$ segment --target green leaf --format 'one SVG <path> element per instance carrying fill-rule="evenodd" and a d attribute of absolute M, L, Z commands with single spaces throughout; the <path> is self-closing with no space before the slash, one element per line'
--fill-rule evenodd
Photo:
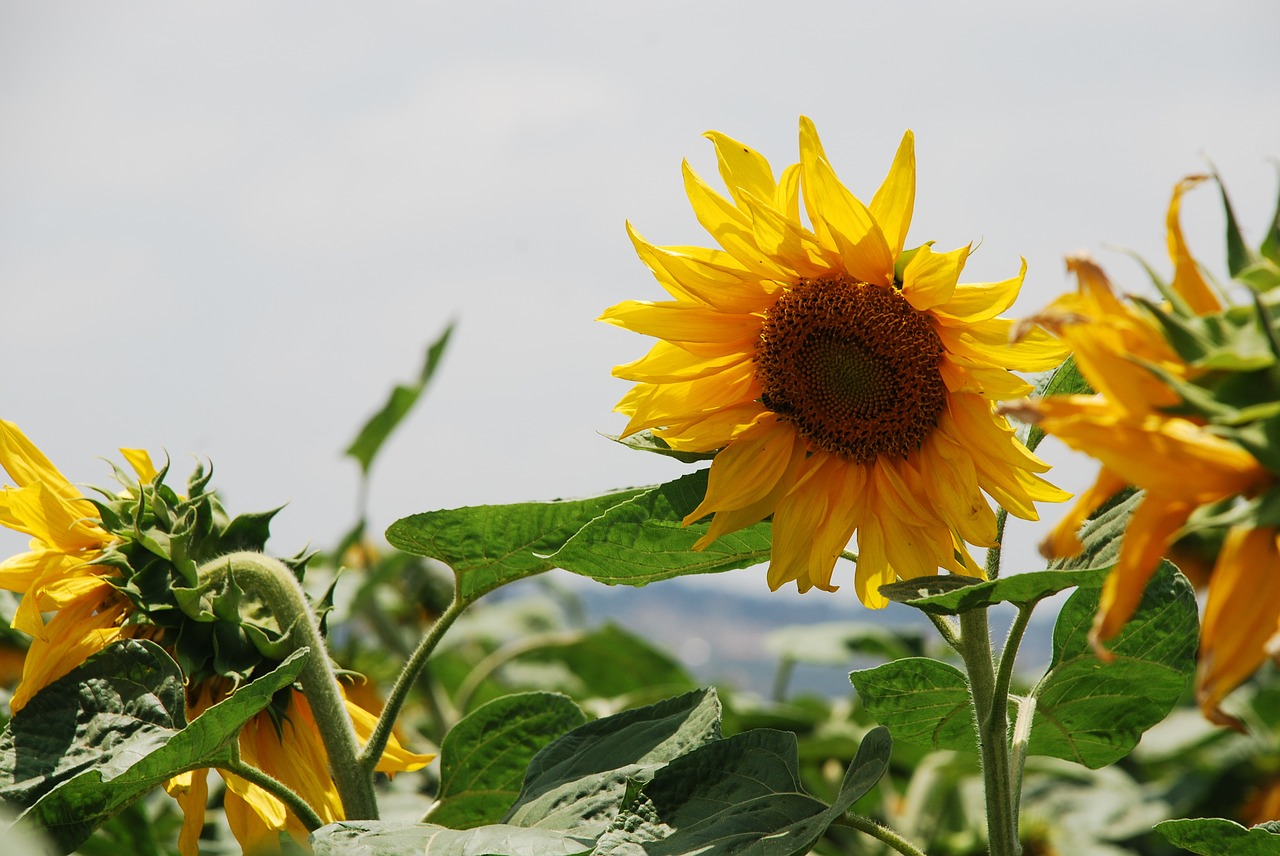
<path fill-rule="evenodd" d="M 1134 513 L 1143 500 L 1145 494 L 1139 491 L 1122 491 L 1102 506 L 1084 526 L 1079 536 L 1083 548 L 1078 555 L 1053 562 L 1051 567 L 1063 570 L 1109 569 L 1116 563 L 1124 535 Z"/>
<path fill-rule="evenodd" d="M 1051 570 L 1018 574 L 976 584 L 928 597 L 900 601 L 924 612 L 937 615 L 955 615 L 1006 601 L 1021 606 L 1033 604 L 1046 597 L 1075 586 L 1098 585 L 1108 572 L 1108 568 L 1079 570 Z M 895 585 L 909 585 L 909 582 Z"/>
<path fill-rule="evenodd" d="M 295 652 L 275 670 L 245 686 L 186 725 L 182 674 L 169 656 L 153 642 L 125 639 L 88 658 L 85 663 L 37 694 L 13 719 L 0 738 L 0 796 L 28 808 L 19 821 L 41 825 L 64 853 L 75 849 L 100 825 L 177 773 L 227 762 L 241 726 L 270 702 L 273 694 L 294 682 L 305 663 L 306 651 Z"/>
<path fill-rule="evenodd" d="M 1175 846 L 1201 856 L 1272 856 L 1280 851 L 1280 835 L 1260 826 L 1248 829 L 1230 820 L 1219 818 L 1170 819 L 1155 825 L 1155 829 L 1168 841 Z"/>
<path fill-rule="evenodd" d="M 976 750 L 976 733 L 967 681 L 963 673 L 951 665 L 927 658 L 914 657 L 894 661 L 872 669 L 851 672 L 850 678 L 868 713 L 901 741 L 933 748 L 972 752 Z"/>
<path fill-rule="evenodd" d="M 507 583 L 543 572 L 557 566 L 547 558 L 584 526 L 611 508 L 646 492 L 651 488 L 637 488 L 585 499 L 469 507 L 416 514 L 394 522 L 386 532 L 388 542 L 402 551 L 439 560 L 450 566 L 455 573 L 459 597 L 469 602 Z"/>
<path fill-rule="evenodd" d="M 684 575 L 721 572 L 747 567 L 768 560 L 771 543 L 771 524 L 759 523 L 720 537 L 701 551 L 693 551 L 694 543 L 708 530 L 709 522 L 698 522 L 684 527 L 683 518 L 695 510 L 705 495 L 708 471 L 703 469 L 651 489 L 611 507 L 572 536 L 548 559 L 558 567 L 610 584 L 640 585 Z"/>
<path fill-rule="evenodd" d="M 498 822 L 519 795 L 525 772 L 535 754 L 556 738 L 585 721 L 586 717 L 574 702 L 561 694 L 534 692 L 502 697 L 480 707 L 448 731 L 441 746 L 441 769 L 438 801 L 427 816 L 431 823 L 456 829 L 465 829 Z"/>
<path fill-rule="evenodd" d="M 1087 636 L 1098 606 L 1100 588 L 1081 588 L 1063 606 L 1054 629 L 1054 655 L 1047 674 L 1032 692 L 1036 704 L 1028 753 L 1068 759 L 1094 769 L 1113 763 L 1131 752 L 1144 732 L 1166 717 L 1186 688 L 1194 670 L 1198 620 L 1194 593 L 1189 583 L 1166 561 L 1146 588 L 1142 602 L 1122 631 L 1106 645 L 1115 658 L 1105 664 L 1094 655 Z"/>
<path fill-rule="evenodd" d="M 693 681 L 680 663 L 642 637 L 635 636 L 611 623 L 572 640 L 539 646 L 520 656 L 519 662 L 553 663 L 564 666 L 581 684 L 572 691 L 576 697 L 612 698 L 640 691 L 664 691 L 663 695 L 692 689 Z"/>
<path fill-rule="evenodd" d="M 681 462 L 690 464 L 713 459 L 717 452 L 690 452 L 673 449 L 668 443 L 647 429 L 624 438 L 617 435 L 603 435 L 608 439 L 635 450 L 649 452 L 673 458 Z"/>
<path fill-rule="evenodd" d="M 892 745 L 886 729 L 876 728 L 866 735 L 843 781 L 835 803 L 830 807 L 806 793 L 800 783 L 796 735 L 789 732 L 758 729 L 700 747 L 662 767 L 601 839 L 593 853 L 597 856 L 623 856 L 641 851 L 650 856 L 691 856 L 695 854 L 749 852 L 763 856 L 790 856 L 807 853 L 826 829 L 874 786 L 888 766 Z"/>
<path fill-rule="evenodd" d="M 470 830 L 454 830 L 434 825 L 391 821 L 341 821 L 315 830 L 310 839 L 315 856 L 453 856 L 480 856 L 485 853 L 503 856 L 573 856 L 590 851 L 591 842 L 560 831 L 493 825 Z"/>
<path fill-rule="evenodd" d="M 1262 256 L 1276 265 L 1280 265 L 1280 200 L 1278 200 L 1276 210 L 1259 250 Z"/>
<path fill-rule="evenodd" d="M 409 386 L 397 385 L 382 408 L 367 421 L 345 452 L 359 462 L 363 474 L 367 475 L 373 461 L 387 438 L 418 401 L 437 368 L 455 325 L 450 323 L 436 341 L 428 347 L 423 366 L 415 383 Z"/>
<path fill-rule="evenodd" d="M 719 738 L 720 704 L 713 689 L 705 689 L 587 723 L 556 740 L 536 755 L 527 771 L 521 794 L 503 821 L 512 825 L 565 831 L 593 839 L 603 832 L 620 809 L 629 781 L 650 779 L 656 769 L 697 747 Z"/>

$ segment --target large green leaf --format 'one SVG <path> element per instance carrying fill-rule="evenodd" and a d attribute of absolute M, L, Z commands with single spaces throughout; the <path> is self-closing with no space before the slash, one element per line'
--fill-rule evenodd
<path fill-rule="evenodd" d="M 604 831 L 620 809 L 629 781 L 648 780 L 656 769 L 699 746 L 719 738 L 720 705 L 714 690 L 701 690 L 590 722 L 554 741 L 535 756 L 528 769 L 520 795 L 503 820 L 510 825 L 569 831 L 576 835 L 594 838 Z"/>
<path fill-rule="evenodd" d="M 384 442 L 417 402 L 437 369 L 454 327 L 452 322 L 427 349 L 424 363 L 417 379 L 411 386 L 397 385 L 382 408 L 369 419 L 344 453 L 360 462 L 362 472 L 367 474 Z"/>
<path fill-rule="evenodd" d="M 556 693 L 533 692 L 502 697 L 480 707 L 457 724 L 446 735 L 441 746 L 441 768 L 438 800 L 427 817 L 431 823 L 456 829 L 465 829 L 499 822 L 519 794 L 526 770 L 535 754 L 552 741 L 585 721 L 585 715 L 568 697 Z"/>
<path fill-rule="evenodd" d="M 13 718 L 0 739 L 0 797 L 27 808 L 19 820 L 43 826 L 63 853 L 72 851 L 100 825 L 179 772 L 228 762 L 232 743 L 245 722 L 268 705 L 274 693 L 294 682 L 305 663 L 306 651 L 298 651 L 270 673 L 246 685 L 187 725 L 182 675 L 176 664 L 159 646 L 147 641 L 123 640 L 88 658 L 82 665 L 43 690 Z"/>
<path fill-rule="evenodd" d="M 385 821 L 341 821 L 315 830 L 310 839 L 315 856 L 441 856 L 569 856 L 590 852 L 592 842 L 562 831 L 499 825 L 486 826 L 467 830 L 455 830 L 431 824 Z"/>
<path fill-rule="evenodd" d="M 1143 492 L 1123 491 L 1101 507 L 1082 528 L 1079 537 L 1083 548 L 1078 555 L 1055 561 L 1051 567 L 1062 570 L 1080 570 L 1112 567 L 1117 560 L 1125 532 L 1134 513 L 1145 497 Z"/>
<path fill-rule="evenodd" d="M 1098 659 L 1087 639 L 1097 609 L 1101 588 L 1081 588 L 1063 606 L 1054 629 L 1054 655 L 1048 672 L 1032 692 L 1036 706 L 1028 752 L 1071 760 L 1096 769 L 1124 757 L 1136 745 L 1142 733 L 1166 717 L 1184 691 L 1194 671 L 1198 621 L 1194 593 L 1189 583 L 1166 561 L 1148 585 L 1141 604 L 1122 631 L 1106 645 L 1115 658 L 1107 664 Z"/>
<path fill-rule="evenodd" d="M 706 533 L 709 522 L 698 522 L 685 527 L 681 521 L 701 503 L 706 491 L 708 470 L 703 469 L 656 487 L 608 509 L 573 536 L 549 559 L 559 567 L 610 584 L 641 585 L 682 575 L 720 572 L 747 567 L 768 560 L 771 541 L 771 524 L 761 522 L 721 537 L 700 551 L 693 551 L 694 543 Z"/>
<path fill-rule="evenodd" d="M 1280 851 L 1280 833 L 1265 825 L 1251 828 L 1246 828 L 1230 820 L 1219 818 L 1172 819 L 1158 824 L 1154 827 L 1170 843 L 1191 853 L 1203 856 L 1273 856 Z"/>
<path fill-rule="evenodd" d="M 686 574 L 723 572 L 756 564 L 769 558 L 771 524 L 760 523 L 721 537 L 699 552 L 692 548 L 710 525 L 706 521 L 683 526 L 682 519 L 696 508 L 705 494 L 708 472 L 703 469 L 662 485 L 627 490 L 581 500 L 470 507 L 417 514 L 397 521 L 386 532 L 389 543 L 404 551 L 441 560 L 455 570 L 460 596 L 470 601 L 504 584 L 557 567 L 611 584 L 641 585 Z"/>
<path fill-rule="evenodd" d="M 612 507 L 646 492 L 650 488 L 637 488 L 585 499 L 468 507 L 415 514 L 397 521 L 388 528 L 385 536 L 392 545 L 406 552 L 439 560 L 450 566 L 456 575 L 459 596 L 469 602 L 509 582 L 541 573 L 557 566 L 547 558 L 584 526 Z"/>
<path fill-rule="evenodd" d="M 597 856 L 622 856 L 642 852 L 650 856 L 672 856 L 748 852 L 762 856 L 795 856 L 807 853 L 827 828 L 875 785 L 888 766 L 892 746 L 887 730 L 878 727 L 866 735 L 844 779 L 834 805 L 828 806 L 805 792 L 800 782 L 796 735 L 792 733 L 759 728 L 699 747 L 659 770 L 599 841 L 593 853 Z"/>
<path fill-rule="evenodd" d="M 872 669 L 851 672 L 850 678 L 867 712 L 881 725 L 887 727 L 897 740 L 933 748 L 972 752 L 976 750 L 976 732 L 967 680 L 962 672 L 951 665 L 927 658 L 912 657 L 894 661 Z"/>
<path fill-rule="evenodd" d="M 1084 585 L 1098 585 L 1108 572 L 1108 568 L 1081 570 L 1055 570 L 1018 574 L 962 587 L 943 593 L 920 598 L 902 598 L 917 581 L 907 581 L 881 587 L 881 592 L 891 588 L 892 598 L 928 613 L 939 615 L 954 615 L 1004 602 L 1027 606 L 1066 589 Z"/>

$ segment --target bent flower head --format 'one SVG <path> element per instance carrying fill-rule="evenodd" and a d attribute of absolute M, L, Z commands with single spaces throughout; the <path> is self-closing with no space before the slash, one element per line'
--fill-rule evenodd
<path fill-rule="evenodd" d="M 650 431 L 676 451 L 715 452 L 705 498 L 684 523 L 714 515 L 700 546 L 772 515 L 774 536 L 768 584 L 833 590 L 833 564 L 856 534 L 858 555 L 855 585 L 859 599 L 871 608 L 886 605 L 880 585 L 946 571 L 981 577 L 966 545 L 995 546 L 996 518 L 984 493 L 1019 518 L 1038 519 L 1034 503 L 1069 498 L 1038 475 L 1048 468 L 1017 441 L 1007 420 L 994 412 L 994 401 L 1024 395 L 1032 387 L 1012 372 L 1055 368 L 1066 354 L 1062 346 L 1041 330 L 1011 344 L 1010 320 L 999 317 L 1016 299 L 1026 270 L 1000 283 L 958 284 L 970 247 L 937 253 L 927 244 L 903 251 L 916 197 L 913 135 L 906 133 L 886 179 L 867 206 L 839 182 L 810 120 L 801 118 L 800 159 L 777 176 L 762 155 L 723 134 L 710 132 L 729 199 L 713 191 L 685 164 L 685 187 L 697 217 L 720 247 L 656 247 L 628 228 L 638 253 L 671 298 L 662 302 L 626 301 L 606 310 L 601 320 L 660 340 L 644 358 L 615 368 L 614 375 L 637 383 L 615 408 L 630 418 L 624 434 Z"/>

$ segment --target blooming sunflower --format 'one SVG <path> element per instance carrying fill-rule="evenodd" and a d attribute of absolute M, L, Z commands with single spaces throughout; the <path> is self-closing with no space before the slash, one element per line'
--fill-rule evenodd
<path fill-rule="evenodd" d="M 97 563 L 120 539 L 105 530 L 98 508 L 81 494 L 13 423 L 0 420 L 0 463 L 16 485 L 0 489 L 0 525 L 32 536 L 31 550 L 0 562 L 0 586 L 23 595 L 12 625 L 33 637 L 10 706 L 15 713 L 36 693 L 118 639 L 143 635 L 171 649 L 168 631 L 147 622 L 135 600 L 122 594 L 116 566 Z M 341 802 L 328 768 L 327 756 L 305 695 L 293 688 L 278 709 L 262 711 L 246 724 L 238 737 L 242 760 L 290 786 L 327 822 L 343 819 Z M 269 792 L 233 774 L 220 772 L 227 784 L 225 805 L 229 826 L 246 853 L 279 852 L 279 833 L 286 832 L 302 843 L 308 833 L 296 816 Z M 206 768 L 172 778 L 165 787 L 185 811 L 179 849 L 186 856 L 197 854 L 208 792 Z M 230 692 L 233 682 L 216 677 L 190 682 L 187 691 L 187 719 L 193 719 Z M 376 769 L 387 774 L 420 769 L 435 757 L 406 751 L 393 736 Z M 157 471 L 145 450 L 121 449 L 142 485 L 156 481 Z M 344 698 L 358 738 L 368 740 L 378 717 L 350 698 Z M 46 625 L 42 613 L 54 613 Z"/>
<path fill-rule="evenodd" d="M 1003 408 L 1102 462 L 1099 475 L 1041 546 L 1049 558 L 1075 555 L 1081 550 L 1077 529 L 1094 511 L 1129 484 L 1146 491 L 1126 530 L 1117 563 L 1105 582 L 1090 638 L 1101 656 L 1107 655 L 1103 643 L 1117 634 L 1132 614 L 1162 556 L 1170 554 L 1193 516 L 1261 493 L 1275 485 L 1276 478 L 1252 453 L 1186 407 L 1180 390 L 1207 372 L 1187 362 L 1171 344 L 1155 314 L 1119 299 L 1103 271 L 1087 257 L 1073 257 L 1067 267 L 1077 274 L 1078 292 L 1062 296 L 1032 320 L 1052 330 L 1074 349 L 1078 368 L 1097 394 L 1060 396 L 1018 402 Z M 1280 544 L 1275 527 L 1245 523 L 1228 528 L 1210 574 L 1192 572 L 1193 579 L 1209 588 L 1201 634 L 1196 698 L 1204 715 L 1216 723 L 1238 726 L 1238 722 L 1220 709 L 1220 701 L 1254 671 L 1280 643 Z M 1181 195 L 1202 178 L 1193 176 L 1176 187 L 1167 218 L 1168 245 L 1175 269 L 1169 296 L 1192 316 L 1218 313 L 1223 306 L 1204 280 L 1188 250 L 1178 222 Z"/>
<path fill-rule="evenodd" d="M 887 604 L 878 586 L 943 570 L 981 577 L 965 545 L 996 546 L 997 520 L 983 492 L 1020 518 L 1037 519 L 1035 501 L 1060 501 L 1070 496 L 1037 476 L 1049 468 L 1017 441 L 1006 419 L 994 412 L 993 401 L 1027 393 L 1031 386 L 1011 372 L 1054 368 L 1066 354 L 1061 345 L 1042 331 L 1010 343 L 1011 320 L 996 317 L 1014 302 L 1026 273 L 995 283 L 957 284 L 971 247 L 936 253 L 929 245 L 903 251 L 916 197 L 913 134 L 906 132 L 886 179 L 867 207 L 839 182 L 810 120 L 800 119 L 800 160 L 776 178 L 768 162 L 754 150 L 718 132 L 709 132 L 730 198 L 720 196 L 684 165 L 685 188 L 699 220 L 720 248 L 654 246 L 627 227 L 639 255 L 672 299 L 660 302 L 626 301 L 606 310 L 601 320 L 660 340 L 645 357 L 614 369 L 614 375 L 637 383 L 615 408 L 630 418 L 623 436 L 649 430 L 677 451 L 715 452 L 705 497 L 684 523 L 715 515 L 697 547 L 772 515 L 773 546 L 768 581 L 773 590 L 793 580 L 801 591 L 836 588 L 831 582 L 834 563 L 856 532 L 858 551 L 855 585 L 858 598 L 870 608 Z"/>

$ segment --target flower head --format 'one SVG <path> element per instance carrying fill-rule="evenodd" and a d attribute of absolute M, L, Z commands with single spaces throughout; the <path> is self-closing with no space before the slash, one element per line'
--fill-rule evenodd
<path fill-rule="evenodd" d="M 22 594 L 13 627 L 33 637 L 10 706 L 15 713 L 36 693 L 118 639 L 142 635 L 162 645 L 185 668 L 188 719 L 194 719 L 261 668 L 269 670 L 277 664 L 264 659 L 236 633 L 271 642 L 271 621 L 224 626 L 215 643 L 209 613 L 209 592 L 185 576 L 194 572 L 193 557 L 224 554 L 233 547 L 262 546 L 251 539 L 266 537 L 265 514 L 230 520 L 203 486 L 207 478 L 198 472 L 188 501 L 170 490 L 144 450 L 121 449 L 137 476 L 122 492 L 97 503 L 86 499 L 14 424 L 0 419 L 0 464 L 16 484 L 0 489 L 0 525 L 32 536 L 30 550 L 0 562 L 0 587 Z M 326 822 L 342 819 L 342 806 L 306 696 L 290 688 L 244 726 L 239 736 L 240 758 L 293 788 Z M 247 853 L 277 852 L 280 832 L 304 842 L 307 829 L 278 799 L 257 785 L 225 772 L 227 822 Z M 208 795 L 207 770 L 196 770 L 173 778 L 166 786 L 185 812 L 179 847 L 185 856 L 196 855 Z M 376 770 L 389 774 L 423 768 L 434 756 L 407 752 L 392 736 Z M 369 739 L 377 717 L 350 697 L 345 700 L 358 738 Z M 131 543 L 137 527 L 168 527 L 149 531 L 148 544 Z M 156 555 L 162 542 L 174 553 L 165 561 Z M 187 598 L 185 585 L 201 597 Z M 184 604 L 198 615 L 199 621 L 181 608 Z M 215 606 L 220 620 L 229 613 Z"/>
<path fill-rule="evenodd" d="M 1077 274 L 1078 291 L 1062 296 L 1032 320 L 1053 331 L 1073 348 L 1079 371 L 1097 393 L 1022 401 L 1004 408 L 1102 462 L 1098 477 L 1041 545 L 1047 557 L 1075 556 L 1082 548 L 1076 532 L 1082 523 L 1117 492 L 1132 484 L 1146 492 L 1126 529 L 1117 563 L 1105 582 L 1091 636 L 1100 655 L 1132 614 L 1163 555 L 1187 560 L 1191 578 L 1209 589 L 1201 635 L 1196 697 L 1204 714 L 1218 724 L 1239 725 L 1218 706 L 1280 643 L 1280 540 L 1262 499 L 1276 488 L 1277 474 L 1258 456 L 1266 445 L 1266 419 L 1276 419 L 1275 354 L 1267 355 L 1242 337 L 1265 334 L 1252 325 L 1269 323 L 1265 313 L 1227 311 L 1205 281 L 1183 238 L 1178 215 L 1182 194 L 1204 178 L 1195 175 L 1176 186 L 1167 217 L 1168 244 L 1176 273 L 1166 290 L 1167 306 L 1121 300 L 1100 268 L 1086 257 L 1068 259 L 1068 268 Z M 1205 563 L 1202 546 L 1216 547 L 1216 557 Z"/>
<path fill-rule="evenodd" d="M 856 532 L 858 552 L 855 588 L 862 603 L 878 608 L 887 602 L 877 589 L 885 583 L 948 571 L 981 577 L 965 545 L 995 546 L 996 519 L 983 491 L 1015 515 L 1036 520 L 1035 501 L 1059 501 L 1069 496 L 1037 476 L 1048 467 L 1020 444 L 992 402 L 1027 393 L 1031 387 L 1009 370 L 1039 371 L 1057 366 L 1066 350 L 1041 330 L 1014 344 L 1009 341 L 1011 321 L 996 317 L 1014 302 L 1026 273 L 995 283 L 957 284 L 971 248 L 936 253 L 928 244 L 904 251 L 915 200 L 914 136 L 905 134 L 887 178 L 866 206 L 839 182 L 810 120 L 801 118 L 800 159 L 777 178 L 763 156 L 723 134 L 710 132 L 730 199 L 715 193 L 685 164 L 685 187 L 699 221 L 719 244 L 719 249 L 654 246 L 628 228 L 638 253 L 672 299 L 661 302 L 627 301 L 608 309 L 600 320 L 660 339 L 645 358 L 615 368 L 614 375 L 637 383 L 615 408 L 630 418 L 625 435 L 649 430 L 676 451 L 716 452 L 704 501 L 684 521 L 715 515 L 699 545 L 773 515 L 773 545 L 768 584 L 831 590 L 834 563 Z"/>

